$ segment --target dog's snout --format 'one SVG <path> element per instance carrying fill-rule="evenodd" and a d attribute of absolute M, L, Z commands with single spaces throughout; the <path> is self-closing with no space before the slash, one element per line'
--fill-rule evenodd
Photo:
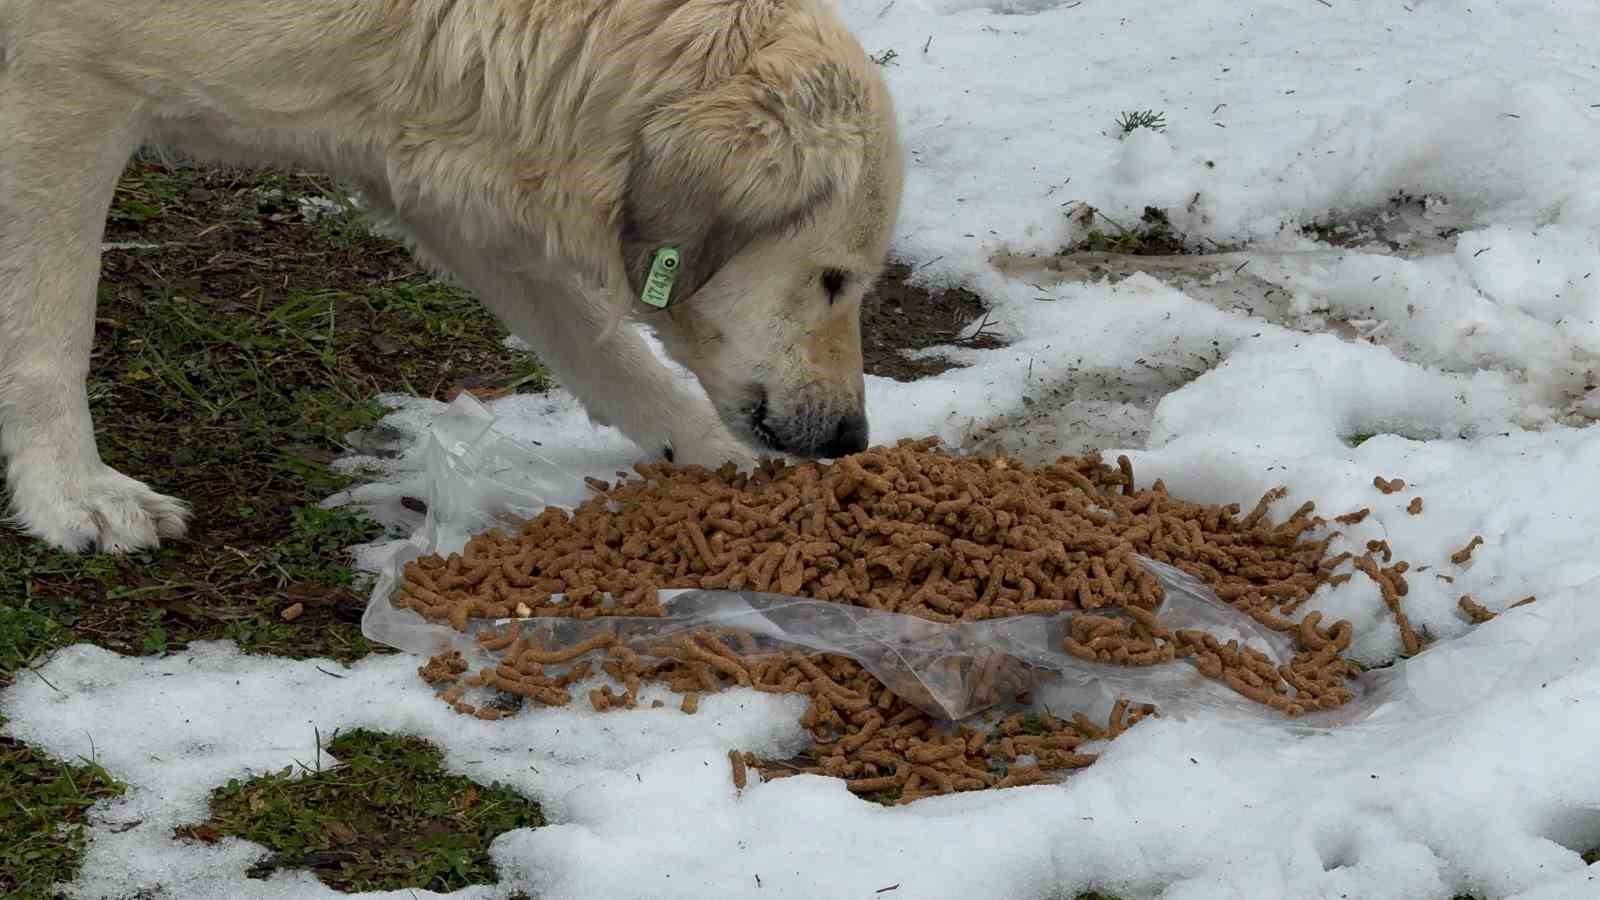
<path fill-rule="evenodd" d="M 857 414 L 842 418 L 836 427 L 833 435 L 821 449 L 820 455 L 825 458 L 833 459 L 864 451 L 868 446 L 869 427 L 867 418 L 863 415 Z"/>

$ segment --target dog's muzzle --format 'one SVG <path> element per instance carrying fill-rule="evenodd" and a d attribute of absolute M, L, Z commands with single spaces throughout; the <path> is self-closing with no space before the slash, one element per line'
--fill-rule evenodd
<path fill-rule="evenodd" d="M 869 424 L 865 414 L 855 413 L 838 418 L 825 430 L 810 428 L 798 429 L 809 436 L 808 440 L 797 440 L 786 433 L 791 430 L 769 420 L 769 408 L 766 394 L 763 390 L 758 401 L 751 409 L 748 418 L 749 431 L 767 448 L 778 452 L 802 457 L 834 459 L 863 451 L 868 448 Z"/>

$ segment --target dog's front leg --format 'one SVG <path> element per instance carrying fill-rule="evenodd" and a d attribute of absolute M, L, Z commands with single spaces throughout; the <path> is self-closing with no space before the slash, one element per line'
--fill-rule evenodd
<path fill-rule="evenodd" d="M 505 291 L 484 292 L 485 302 L 514 334 L 525 340 L 561 383 L 583 403 L 593 422 L 617 428 L 647 452 L 679 462 L 715 467 L 730 461 L 745 466 L 756 461 L 754 450 L 731 433 L 698 385 L 678 378 L 652 351 L 642 336 L 632 328 L 616 326 L 613 310 L 627 299 L 614 297 L 601 288 L 568 281 L 541 280 L 524 286 L 512 300 Z"/>
<path fill-rule="evenodd" d="M 184 504 L 106 466 L 97 452 L 86 388 L 93 336 L 101 239 L 106 215 L 120 173 L 137 142 L 132 99 L 111 97 L 106 87 L 75 74 L 38 66 L 9 73 L 0 67 L 0 458 L 6 459 L 12 518 L 23 530 L 57 548 L 79 551 L 94 548 L 115 552 L 158 545 L 159 539 L 183 534 L 187 512 Z"/>
<path fill-rule="evenodd" d="M 541 257 L 512 268 L 504 264 L 509 251 L 500 246 L 487 248 L 460 240 L 446 215 L 398 215 L 389 210 L 393 223 L 425 262 L 452 275 L 475 294 L 512 334 L 526 342 L 559 382 L 580 400 L 594 423 L 614 427 L 652 456 L 713 467 L 732 461 L 744 467 L 757 461 L 753 448 L 733 435 L 697 384 L 683 382 L 652 351 L 640 333 L 617 322 L 618 313 L 637 301 L 627 289 L 621 259 L 614 259 L 609 284 L 589 273 L 594 269 L 560 257 Z M 512 246 L 537 247 L 542 241 L 530 240 Z"/>

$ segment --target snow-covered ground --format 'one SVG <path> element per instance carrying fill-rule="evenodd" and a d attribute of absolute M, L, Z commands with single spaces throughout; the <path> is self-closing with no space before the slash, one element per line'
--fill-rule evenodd
<path fill-rule="evenodd" d="M 1005 349 L 951 351 L 969 366 L 912 385 L 868 379 L 875 442 L 928 433 L 1041 458 L 1094 446 L 1131 453 L 1139 476 L 1196 499 L 1247 502 L 1278 483 L 1330 514 L 1373 508 L 1347 541 L 1385 540 L 1415 569 L 1406 611 L 1440 642 L 1400 667 L 1409 692 L 1374 725 L 1308 736 L 1203 720 L 1148 720 L 1068 784 L 940 798 L 890 810 L 854 800 L 839 782 L 803 776 L 732 792 L 726 749 L 787 750 L 803 740 L 790 702 L 739 690 L 704 700 L 701 713 L 537 711 L 495 724 L 461 718 L 434 699 L 408 658 L 369 659 L 335 680 L 310 663 L 245 657 L 223 644 L 153 660 L 75 646 L 0 697 L 10 733 L 65 758 L 93 753 L 131 789 L 97 811 L 93 845 L 72 897 L 326 897 L 333 893 L 303 874 L 246 880 L 259 848 L 231 841 L 210 847 L 172 843 L 171 827 L 198 819 L 213 785 L 311 757 L 313 733 L 363 725 L 418 734 L 444 746 L 453 770 L 525 788 L 558 824 L 498 840 L 502 885 L 461 896 L 568 898 L 775 897 L 1070 898 L 1090 888 L 1128 898 L 1575 898 L 1600 896 L 1600 871 L 1578 855 L 1600 844 L 1600 486 L 1600 400 L 1588 397 L 1600 336 L 1600 5 L 1586 0 L 1080 0 L 842 0 L 870 52 L 894 51 L 884 68 L 896 93 L 911 167 L 896 253 L 932 284 L 964 282 L 989 299 Z M 1179 230 L 1219 252 L 1112 281 L 1083 281 L 1043 257 L 1072 241 L 1080 202 L 1131 223 L 1145 206 L 1166 207 Z M 501 430 L 533 441 L 569 472 L 605 476 L 635 456 L 615 432 L 596 430 L 562 393 L 495 402 Z M 357 498 L 402 524 L 401 494 L 422 490 L 422 437 L 439 404 L 398 398 L 384 480 Z M 1391 660 L 1399 647 L 1393 622 L 1369 580 L 1358 578 L 1315 599 L 1319 608 L 1354 621 L 1362 660 Z M 1300 235 L 1308 221 L 1372 221 L 1398 191 L 1443 197 L 1386 226 L 1394 243 L 1341 250 Z M 1539 600 L 1471 630 L 1455 606 L 1463 593 L 1498 611 L 1531 594 Z M 1164 110 L 1167 129 L 1118 135 L 1121 111 Z M 1448 561 L 1475 534 L 1485 540 L 1466 567 Z M 1405 492 L 1380 495 L 1373 476 L 1405 478 Z"/>

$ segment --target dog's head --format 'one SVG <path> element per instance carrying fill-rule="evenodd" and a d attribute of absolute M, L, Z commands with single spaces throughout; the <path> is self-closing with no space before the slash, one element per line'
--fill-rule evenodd
<path fill-rule="evenodd" d="M 753 55 L 744 71 L 712 89 L 692 94 L 655 112 L 645 125 L 630 182 L 624 241 L 630 279 L 640 289 L 659 248 L 672 247 L 680 253 L 670 304 L 661 312 L 640 308 L 670 355 L 694 373 L 733 433 L 769 451 L 808 457 L 835 457 L 867 448 L 860 326 L 861 299 L 881 271 L 900 203 L 903 165 L 891 101 L 878 69 L 842 27 L 813 19 L 804 26 L 782 29 Z"/>

